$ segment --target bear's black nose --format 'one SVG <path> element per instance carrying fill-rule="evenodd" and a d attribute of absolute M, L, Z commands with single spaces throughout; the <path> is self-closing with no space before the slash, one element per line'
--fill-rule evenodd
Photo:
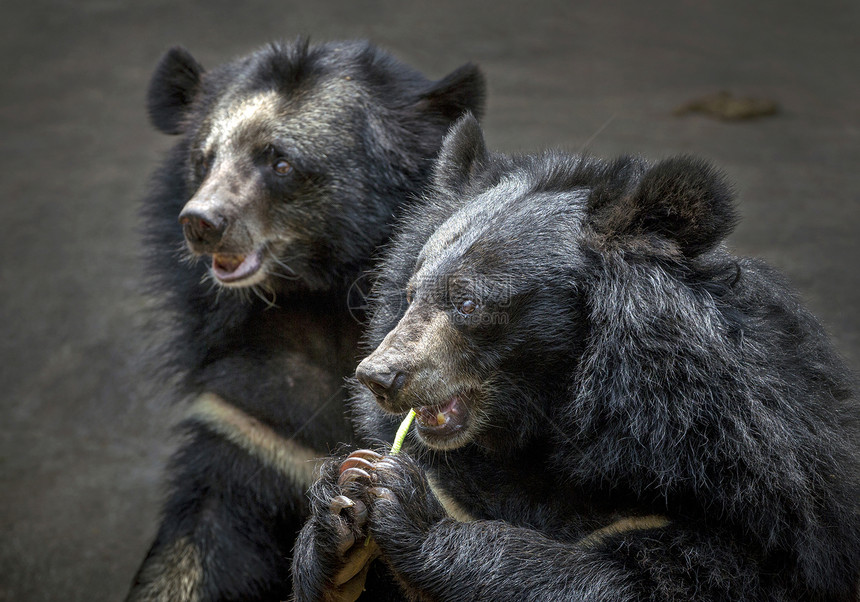
<path fill-rule="evenodd" d="M 394 398 L 402 387 L 405 380 L 405 376 L 402 372 L 394 371 L 377 371 L 367 368 L 362 362 L 356 370 L 356 377 L 363 384 L 375 395 L 378 401 L 389 401 Z"/>
<path fill-rule="evenodd" d="M 211 214 L 202 211 L 194 210 L 185 210 L 180 214 L 179 221 L 183 227 L 184 233 L 190 243 L 204 245 L 214 245 L 220 242 L 226 228 L 227 221 L 223 216 Z"/>

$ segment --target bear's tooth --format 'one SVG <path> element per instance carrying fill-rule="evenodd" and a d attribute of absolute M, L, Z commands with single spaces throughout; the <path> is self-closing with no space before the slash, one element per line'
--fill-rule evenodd
<path fill-rule="evenodd" d="M 444 425 L 446 421 L 446 417 L 444 413 L 440 412 L 436 414 L 437 425 L 440 426 Z"/>

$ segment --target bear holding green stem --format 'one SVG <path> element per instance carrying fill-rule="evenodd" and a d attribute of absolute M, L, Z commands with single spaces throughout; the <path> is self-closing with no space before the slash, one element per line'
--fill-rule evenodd
<path fill-rule="evenodd" d="M 425 203 L 406 216 L 380 270 L 369 342 L 374 351 L 358 366 L 354 391 L 354 421 L 366 441 L 390 440 L 405 411 L 416 410 L 416 425 L 397 456 L 366 450 L 328 461 L 312 490 L 312 515 L 298 538 L 293 568 L 297 600 L 349 599 L 371 558 L 378 554 L 412 600 L 769 600 L 854 601 L 860 584 L 860 411 L 846 370 L 819 325 L 777 273 L 759 261 L 733 256 L 721 243 L 736 222 L 732 198 L 724 177 L 703 161 L 683 156 L 652 163 L 628 157 L 607 161 L 552 152 L 529 157 L 489 154 L 476 121 L 466 116 L 446 138 Z"/>

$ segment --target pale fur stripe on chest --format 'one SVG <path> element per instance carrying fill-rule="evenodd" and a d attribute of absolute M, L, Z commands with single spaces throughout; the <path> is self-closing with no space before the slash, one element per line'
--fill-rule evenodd
<path fill-rule="evenodd" d="M 443 489 L 435 479 L 428 474 L 427 476 L 431 489 L 444 508 L 448 516 L 460 522 L 471 522 L 476 519 L 467 511 Z"/>
<path fill-rule="evenodd" d="M 193 403 L 190 410 L 189 418 L 202 423 L 265 464 L 284 475 L 294 482 L 304 487 L 309 487 L 318 476 L 318 469 L 326 452 L 319 452 L 292 440 L 282 437 L 269 427 L 230 404 L 214 393 L 203 393 Z"/>
<path fill-rule="evenodd" d="M 632 516 L 619 519 L 608 525 L 593 531 L 577 542 L 578 546 L 586 548 L 594 547 L 600 544 L 607 538 L 616 535 L 638 530 L 656 529 L 664 527 L 670 524 L 670 520 L 666 517 L 661 515 L 647 515 L 645 516 Z"/>

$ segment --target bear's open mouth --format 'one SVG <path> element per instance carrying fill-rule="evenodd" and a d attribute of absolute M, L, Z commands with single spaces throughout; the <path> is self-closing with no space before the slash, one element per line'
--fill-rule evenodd
<path fill-rule="evenodd" d="M 465 393 L 459 393 L 452 396 L 440 405 L 432 406 L 423 406 L 415 408 L 417 426 L 422 435 L 434 438 L 447 438 L 457 434 L 466 428 L 468 416 L 468 410 L 465 403 Z"/>
<path fill-rule="evenodd" d="M 212 272 L 220 282 L 235 285 L 257 274 L 262 266 L 262 255 L 259 250 L 247 255 L 239 254 L 213 254 L 212 259 Z"/>

